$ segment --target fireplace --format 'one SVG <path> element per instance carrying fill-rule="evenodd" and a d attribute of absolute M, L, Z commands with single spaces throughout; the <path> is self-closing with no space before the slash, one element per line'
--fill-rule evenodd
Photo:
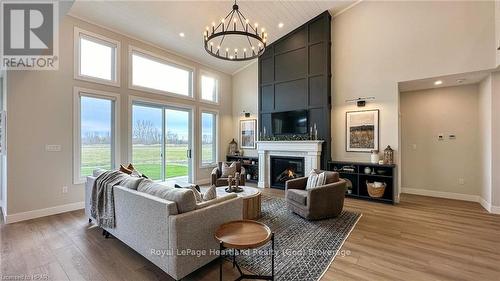
<path fill-rule="evenodd" d="M 271 187 L 280 189 L 284 189 L 286 181 L 292 179 L 304 176 L 304 158 L 300 157 L 270 156 L 270 183 Z"/>

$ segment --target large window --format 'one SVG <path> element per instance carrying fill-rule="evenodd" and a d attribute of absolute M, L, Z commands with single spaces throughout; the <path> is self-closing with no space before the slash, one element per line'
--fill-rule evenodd
<path fill-rule="evenodd" d="M 132 49 L 131 54 L 132 67 L 131 72 L 131 88 L 138 88 L 141 90 L 149 90 L 155 92 L 178 95 L 188 97 L 192 97 L 192 82 L 193 70 L 189 68 L 175 64 L 151 55 Z"/>
<path fill-rule="evenodd" d="M 75 145 L 74 149 L 75 155 L 74 175 L 75 183 L 79 183 L 83 182 L 86 176 L 92 175 L 93 170 L 98 169 L 112 169 L 116 167 L 117 160 L 116 155 L 116 138 L 117 118 L 115 110 L 118 97 L 112 94 L 107 94 L 99 93 L 88 90 L 76 89 L 75 92 Z"/>
<path fill-rule="evenodd" d="M 118 86 L 119 82 L 118 66 L 119 42 L 76 28 L 75 29 L 75 78 L 95 82 L 108 84 Z"/>
<path fill-rule="evenodd" d="M 202 100 L 217 103 L 218 101 L 218 80 L 214 77 L 213 77 L 206 75 L 202 75 L 201 78 L 201 96 Z"/>
<path fill-rule="evenodd" d="M 217 160 L 217 114 L 214 112 L 202 111 L 201 116 L 201 166 L 210 166 L 216 164 Z"/>
<path fill-rule="evenodd" d="M 171 107 L 167 105 L 143 103 L 141 101 L 133 102 L 132 109 L 132 161 L 137 169 L 151 179 L 164 181 L 171 180 L 177 180 L 190 182 L 191 178 L 191 122 L 191 108 L 181 108 Z"/>

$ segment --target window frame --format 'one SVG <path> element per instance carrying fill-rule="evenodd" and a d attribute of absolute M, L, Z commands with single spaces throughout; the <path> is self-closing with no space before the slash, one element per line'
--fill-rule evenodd
<path fill-rule="evenodd" d="M 101 91 L 78 87 L 74 87 L 73 116 L 73 184 L 81 184 L 85 183 L 85 176 L 80 175 L 81 171 L 81 97 L 83 96 L 109 100 L 113 102 L 112 115 L 112 127 L 111 156 L 112 161 L 111 165 L 113 169 L 118 167 L 120 163 L 120 95 L 115 93 Z"/>
<path fill-rule="evenodd" d="M 152 93 L 161 95 L 190 100 L 195 100 L 194 90 L 195 88 L 195 84 L 194 77 L 196 77 L 196 70 L 193 66 L 181 63 L 171 59 L 143 49 L 130 45 L 129 44 L 128 61 L 129 59 L 128 74 L 128 87 L 133 90 Z M 133 84 L 133 57 L 134 53 L 138 53 L 139 55 L 143 57 L 157 62 L 188 71 L 190 72 L 189 96 L 184 95 L 176 93 L 170 92 Z"/>
<path fill-rule="evenodd" d="M 128 157 L 129 161 L 133 161 L 133 105 L 141 105 L 154 107 L 158 107 L 163 109 L 170 108 L 175 108 L 187 110 L 191 111 L 192 124 L 191 125 L 190 132 L 191 138 L 190 143 L 190 147 L 192 151 L 191 166 L 191 180 L 194 182 L 197 176 L 197 172 L 196 165 L 198 159 L 196 149 L 196 133 L 195 129 L 196 125 L 195 123 L 197 118 L 196 117 L 195 105 L 180 103 L 149 98 L 144 97 L 135 95 L 129 95 L 128 102 L 128 138 L 129 144 L 127 150 Z"/>
<path fill-rule="evenodd" d="M 121 65 L 121 42 L 80 28 L 75 26 L 74 29 L 74 79 L 117 87 L 121 87 L 120 81 L 121 71 L 120 73 Z M 80 74 L 81 53 L 80 44 L 80 39 L 82 36 L 88 40 L 92 41 L 99 44 L 110 46 L 115 48 L 114 67 L 115 80 L 108 80 L 90 76 Z"/>
<path fill-rule="evenodd" d="M 219 105 L 220 97 L 220 76 L 212 72 L 204 70 L 200 70 L 198 81 L 198 85 L 199 85 L 198 89 L 199 95 L 199 101 L 204 103 L 216 105 Z M 202 90 L 203 90 L 202 78 L 203 76 L 210 77 L 208 78 L 213 78 L 215 81 L 216 92 L 215 97 L 215 101 L 207 100 L 208 99 L 203 99 L 203 94 Z"/>
<path fill-rule="evenodd" d="M 200 169 L 216 167 L 218 165 L 219 157 L 219 119 L 219 111 L 215 109 L 206 108 L 200 107 L 199 110 L 199 136 L 198 134 L 199 143 L 198 147 L 199 149 L 198 153 L 199 163 L 199 167 Z M 213 148 L 215 155 L 214 162 L 206 164 L 203 163 L 203 151 L 202 153 L 203 145 L 202 141 L 203 135 L 203 128 L 202 119 L 203 113 L 215 114 L 215 127 L 212 132 L 215 137 L 214 143 L 215 141 L 215 148 Z"/>

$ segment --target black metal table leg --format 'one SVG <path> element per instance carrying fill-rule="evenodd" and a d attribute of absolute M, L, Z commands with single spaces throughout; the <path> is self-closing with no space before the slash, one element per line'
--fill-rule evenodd
<path fill-rule="evenodd" d="M 271 240 L 271 252 L 272 250 L 271 255 L 271 280 L 274 280 L 274 260 L 275 256 L 274 247 L 274 233 L 272 233 Z"/>
<path fill-rule="evenodd" d="M 223 243 L 221 242 L 220 241 L 219 257 L 219 280 L 222 281 L 222 273 L 223 257 L 222 253 L 223 251 Z"/>

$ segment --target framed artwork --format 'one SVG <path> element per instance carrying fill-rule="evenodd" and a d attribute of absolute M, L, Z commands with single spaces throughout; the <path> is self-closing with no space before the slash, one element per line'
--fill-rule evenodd
<path fill-rule="evenodd" d="M 240 138 L 241 148 L 255 149 L 256 147 L 256 119 L 252 119 L 248 120 L 241 120 L 240 123 Z"/>
<path fill-rule="evenodd" d="M 356 111 L 346 112 L 346 152 L 370 152 L 373 150 L 379 150 L 379 110 L 367 110 L 365 111 Z"/>

